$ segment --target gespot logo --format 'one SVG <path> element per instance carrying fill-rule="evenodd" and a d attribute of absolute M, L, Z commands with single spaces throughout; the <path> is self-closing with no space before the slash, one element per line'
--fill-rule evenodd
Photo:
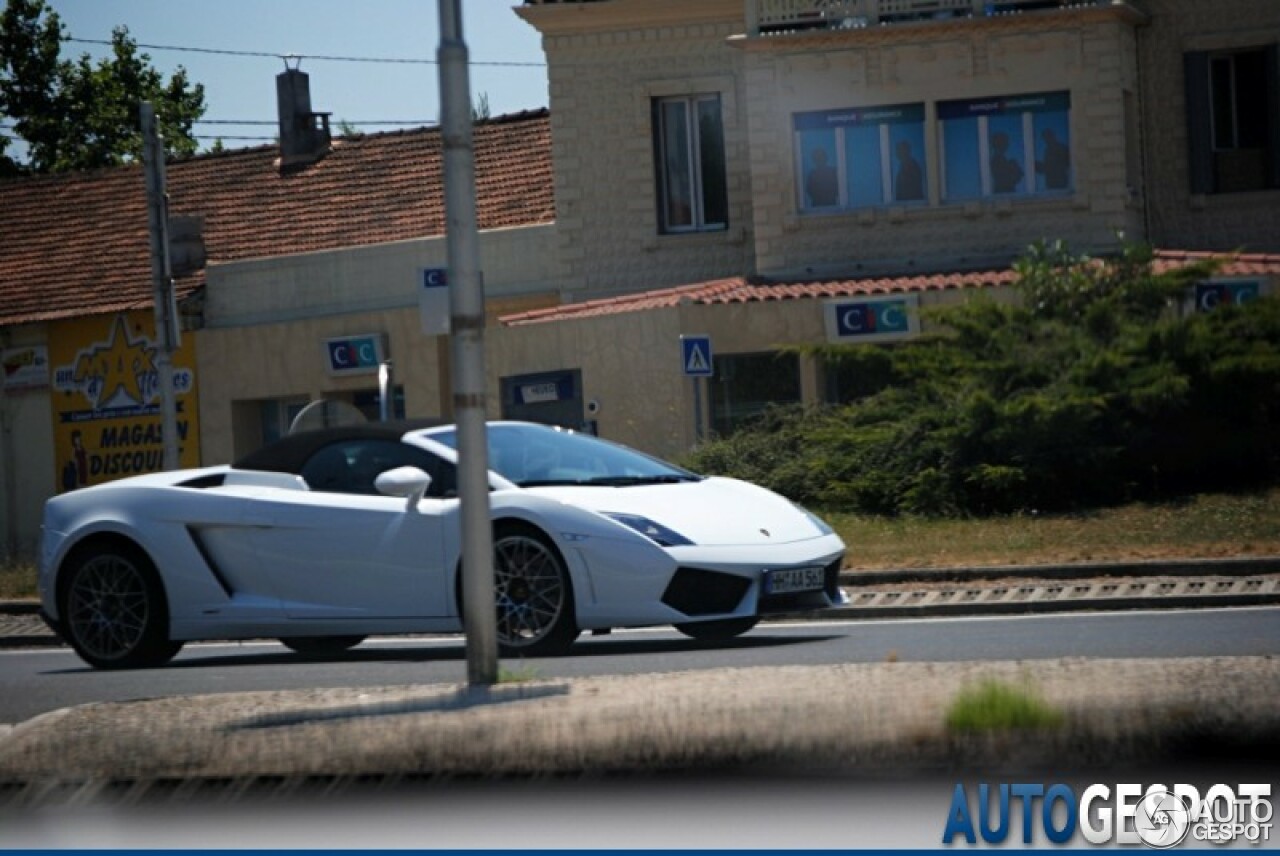
<path fill-rule="evenodd" d="M 954 788 L 941 843 L 1000 844 L 1017 835 L 1024 844 L 1068 844 L 1078 835 L 1089 844 L 1145 845 L 1155 849 L 1168 849 L 1187 842 L 1195 846 L 1227 844 L 1239 840 L 1255 845 L 1270 841 L 1273 811 L 1270 784 L 1212 785 L 1203 794 L 1193 785 L 1134 784 L 1091 784 L 1078 795 L 1072 786 L 1064 784 L 1023 783 L 979 784 L 973 790 L 958 782 Z"/>

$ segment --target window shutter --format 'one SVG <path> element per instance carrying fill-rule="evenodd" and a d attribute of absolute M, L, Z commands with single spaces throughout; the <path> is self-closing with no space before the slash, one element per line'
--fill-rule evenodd
<path fill-rule="evenodd" d="M 1268 188 L 1280 188 L 1280 44 L 1272 44 L 1266 50 L 1265 68 L 1266 72 L 1265 90 L 1267 99 L 1267 144 Z"/>
<path fill-rule="evenodd" d="M 1212 118 L 1209 83 L 1209 55 L 1205 52 L 1191 52 L 1184 55 L 1190 189 L 1193 194 L 1208 194 L 1214 192 L 1214 177 L 1212 143 Z"/>

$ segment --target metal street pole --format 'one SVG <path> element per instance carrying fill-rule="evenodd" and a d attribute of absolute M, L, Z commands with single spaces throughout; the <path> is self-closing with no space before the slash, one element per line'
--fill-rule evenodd
<path fill-rule="evenodd" d="M 152 105 L 143 101 L 140 106 L 144 169 L 146 180 L 153 286 L 153 295 L 157 346 L 154 361 L 156 367 L 160 402 L 164 470 L 178 470 L 179 458 L 173 364 L 173 355 L 180 344 L 180 333 L 176 316 L 176 307 L 170 263 L 168 233 L 168 203 L 165 172 L 165 159 Z"/>
<path fill-rule="evenodd" d="M 391 421 L 394 415 L 394 407 L 393 364 L 391 360 L 384 360 L 379 366 L 378 374 L 380 409 L 380 421 L 385 422 Z"/>
<path fill-rule="evenodd" d="M 448 270 L 451 314 L 453 402 L 457 429 L 459 494 L 461 503 L 463 562 L 463 601 L 469 684 L 486 687 L 497 682 L 497 637 L 495 607 L 492 534 L 489 500 L 486 417 L 486 383 L 483 335 L 485 321 L 483 284 L 480 270 L 475 191 L 468 53 L 462 34 L 461 0 L 439 0 L 441 42 L 437 53 L 440 72 L 441 110 Z"/>

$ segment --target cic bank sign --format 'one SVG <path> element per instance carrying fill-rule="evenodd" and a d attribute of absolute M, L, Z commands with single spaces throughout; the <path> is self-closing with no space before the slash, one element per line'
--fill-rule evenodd
<path fill-rule="evenodd" d="M 328 373 L 337 376 L 376 373 L 380 365 L 386 358 L 386 343 L 384 334 L 365 334 L 328 339 L 323 343 Z"/>
<path fill-rule="evenodd" d="M 899 341 L 917 336 L 920 331 L 918 294 L 903 294 L 889 296 L 844 298 L 828 300 L 824 304 L 824 318 L 828 342 L 851 344 Z"/>

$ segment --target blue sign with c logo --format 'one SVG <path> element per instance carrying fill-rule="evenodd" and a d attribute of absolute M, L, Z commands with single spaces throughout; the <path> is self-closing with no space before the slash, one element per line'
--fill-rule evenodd
<path fill-rule="evenodd" d="M 892 333 L 910 333 L 909 310 L 906 301 L 878 301 L 874 302 L 839 304 L 835 310 L 837 332 L 840 337 L 852 337 L 864 335 Z"/>
<path fill-rule="evenodd" d="M 380 363 L 380 351 L 379 344 L 374 336 L 363 336 L 344 339 L 334 339 L 326 342 L 330 371 L 336 373 L 376 369 Z"/>

